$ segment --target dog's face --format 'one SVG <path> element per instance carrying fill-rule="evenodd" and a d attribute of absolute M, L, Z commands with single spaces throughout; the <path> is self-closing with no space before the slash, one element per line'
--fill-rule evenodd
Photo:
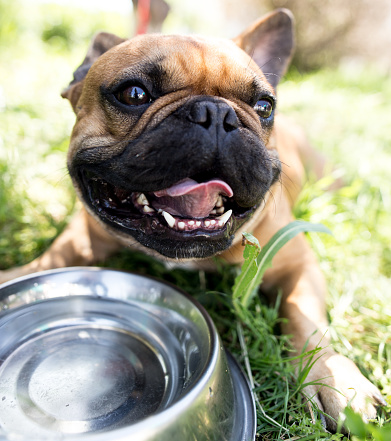
<path fill-rule="evenodd" d="M 79 195 L 91 214 L 118 238 L 129 243 L 136 242 L 169 258 L 205 258 L 225 250 L 231 245 L 236 231 L 262 206 L 270 188 L 279 179 L 280 165 L 276 152 L 270 146 L 276 100 L 274 89 L 292 51 L 292 24 L 290 15 L 280 10 L 265 18 L 233 41 L 197 37 L 145 35 L 126 41 L 108 34 L 101 34 L 96 37 L 83 64 L 75 73 L 75 79 L 63 95 L 70 99 L 77 115 L 68 156 L 68 169 Z M 260 68 L 264 64 L 265 75 Z"/>

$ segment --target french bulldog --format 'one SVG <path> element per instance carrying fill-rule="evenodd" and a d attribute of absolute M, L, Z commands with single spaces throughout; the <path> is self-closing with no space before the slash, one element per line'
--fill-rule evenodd
<path fill-rule="evenodd" d="M 276 113 L 276 87 L 290 60 L 294 44 L 292 15 L 288 10 L 276 10 L 257 21 L 234 40 L 178 35 L 141 35 L 127 41 L 109 33 L 100 33 L 94 39 L 82 64 L 74 74 L 74 79 L 62 95 L 70 101 L 76 115 L 67 158 L 68 169 L 77 193 L 84 205 L 83 209 L 43 255 L 25 266 L 1 272 L 1 282 L 36 271 L 60 267 L 91 264 L 101 261 L 124 245 L 143 250 L 147 253 L 177 261 L 189 260 L 210 268 L 211 257 L 218 254 L 230 263 L 240 264 L 242 260 L 241 231 L 251 232 L 263 245 L 280 229 L 292 220 L 291 209 L 305 176 L 303 161 L 316 158 L 301 132 L 284 117 Z M 329 417 L 327 423 L 333 429 L 340 413 L 352 398 L 351 408 L 370 418 L 376 415 L 376 405 L 385 403 L 378 389 L 366 379 L 352 361 L 336 353 L 330 345 L 325 306 L 325 282 L 316 260 L 304 237 L 300 235 L 293 239 L 278 252 L 264 278 L 263 288 L 272 292 L 282 290 L 281 316 L 288 318 L 282 331 L 292 336 L 292 343 L 299 354 L 305 346 L 310 350 L 322 345 L 322 355 L 312 368 L 307 381 L 319 380 L 324 386 L 308 386 L 307 393 Z"/>

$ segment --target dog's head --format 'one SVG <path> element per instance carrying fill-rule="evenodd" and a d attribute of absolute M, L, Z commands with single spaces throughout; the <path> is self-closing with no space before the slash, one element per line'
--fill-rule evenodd
<path fill-rule="evenodd" d="M 203 37 L 144 35 L 126 41 L 105 32 L 96 36 L 82 65 L 75 72 L 74 79 L 63 95 L 70 100 L 77 116 L 68 156 L 68 167 L 74 184 L 82 200 L 91 214 L 118 238 L 127 243 L 137 242 L 169 258 L 205 258 L 225 250 L 231 245 L 235 233 L 262 205 L 272 185 L 278 180 L 281 168 L 277 155 L 270 142 L 276 103 L 275 88 L 289 61 L 293 46 L 292 18 L 288 11 L 278 10 L 261 19 L 233 41 Z"/>

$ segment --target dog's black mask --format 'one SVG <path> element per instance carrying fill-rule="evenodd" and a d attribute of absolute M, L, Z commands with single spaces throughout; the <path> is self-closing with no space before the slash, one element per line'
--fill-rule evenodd
<path fill-rule="evenodd" d="M 107 146 L 92 147 L 78 152 L 69 165 L 71 175 L 75 179 L 85 201 L 101 220 L 114 228 L 132 236 L 143 245 L 169 258 L 205 258 L 226 250 L 231 244 L 235 233 L 263 201 L 270 187 L 279 177 L 281 167 L 279 162 L 256 135 L 240 121 L 232 107 L 224 100 L 212 97 L 198 96 L 189 99 L 187 103 L 168 116 L 157 127 L 146 131 L 135 140 L 124 144 L 121 152 L 102 160 L 102 150 L 111 151 Z M 273 122 L 273 114 L 261 122 L 267 130 L 271 130 Z M 207 195 L 209 206 L 201 200 L 200 191 Z"/>

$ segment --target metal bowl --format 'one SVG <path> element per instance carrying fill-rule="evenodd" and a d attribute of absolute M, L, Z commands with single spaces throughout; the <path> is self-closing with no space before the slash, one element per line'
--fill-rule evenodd
<path fill-rule="evenodd" d="M 170 285 L 146 277 L 119 271 L 94 268 L 71 268 L 39 273 L 0 286 L 0 440 L 62 440 L 67 439 L 87 441 L 162 441 L 213 440 L 246 441 L 254 439 L 256 422 L 254 401 L 246 379 L 233 358 L 225 352 L 211 318 L 194 299 Z"/>

